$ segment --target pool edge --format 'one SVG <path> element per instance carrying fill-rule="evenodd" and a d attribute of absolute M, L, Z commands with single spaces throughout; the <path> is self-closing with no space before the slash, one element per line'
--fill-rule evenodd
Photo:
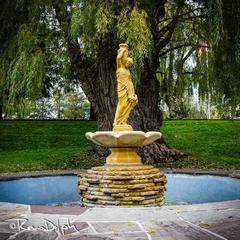
<path fill-rule="evenodd" d="M 81 169 L 72 169 L 68 170 L 56 170 L 36 171 L 22 172 L 10 173 L 6 173 L 0 174 L 0 181 L 12 180 L 16 180 L 18 179 L 27 177 L 32 178 L 38 177 L 53 176 L 54 176 L 77 175 L 86 171 L 87 170 Z M 185 174 L 194 175 L 208 175 L 221 176 L 235 178 L 240 179 L 240 170 L 212 170 L 192 169 L 172 169 L 162 168 L 161 170 L 165 173 Z"/>

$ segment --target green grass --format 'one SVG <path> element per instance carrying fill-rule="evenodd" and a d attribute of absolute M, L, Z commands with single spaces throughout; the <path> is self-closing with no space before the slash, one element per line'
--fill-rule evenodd
<path fill-rule="evenodd" d="M 213 169 L 240 169 L 240 121 L 222 120 L 175 120 L 171 121 L 165 121 L 161 130 L 166 141 L 170 146 L 181 150 L 189 156 L 185 160 L 169 164 L 160 164 L 161 167 L 182 168 L 190 168 Z"/>
<path fill-rule="evenodd" d="M 0 124 L 0 172 L 9 172 L 26 171 L 39 170 L 58 169 L 81 168 L 87 168 L 104 163 L 104 159 L 102 159 L 89 153 L 92 145 L 85 137 L 85 132 L 90 131 L 96 131 L 97 126 L 96 122 L 88 121 L 8 121 L 2 121 Z"/>
<path fill-rule="evenodd" d="M 104 164 L 105 160 L 89 153 L 92 145 L 85 137 L 85 132 L 98 130 L 96 122 L 88 121 L 2 121 L 0 124 L 0 172 L 10 172 L 40 170 L 57 169 L 89 168 L 97 165 Z M 184 168 L 233 169 L 240 169 L 240 121 L 225 121 L 213 120 L 209 121 L 205 120 L 176 120 L 172 121 L 165 121 L 161 129 L 166 141 L 169 145 L 185 152 L 189 155 L 185 160 L 173 163 L 164 164 L 160 164 L 159 167 Z"/>

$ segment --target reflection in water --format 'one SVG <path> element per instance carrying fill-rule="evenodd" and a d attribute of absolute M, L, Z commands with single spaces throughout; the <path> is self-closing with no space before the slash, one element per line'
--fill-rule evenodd
<path fill-rule="evenodd" d="M 51 176 L 49 177 L 24 178 L 16 180 L 4 181 L 0 181 L 0 201 L 4 202 L 8 202 L 28 204 L 40 204 L 44 205 L 46 204 L 67 203 L 79 201 L 80 199 L 77 189 L 78 176 Z M 240 180 L 224 177 L 204 175 L 200 176 L 195 176 L 184 174 L 167 174 L 167 191 L 165 195 L 166 202 L 175 202 L 180 203 L 184 202 L 189 203 L 201 203 L 223 201 L 240 199 Z"/>

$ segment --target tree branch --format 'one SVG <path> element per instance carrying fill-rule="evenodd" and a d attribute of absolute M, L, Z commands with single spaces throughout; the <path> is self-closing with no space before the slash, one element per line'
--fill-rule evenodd
<path fill-rule="evenodd" d="M 183 21 L 192 20 L 199 18 L 202 18 L 206 15 L 193 15 L 195 16 L 191 16 L 182 18 Z"/>
<path fill-rule="evenodd" d="M 163 56 L 169 52 L 183 47 L 193 46 L 196 47 L 203 47 L 208 48 L 210 47 L 206 45 L 202 45 L 193 43 L 187 43 L 183 44 L 170 48 L 167 49 L 161 53 L 160 54 L 159 56 L 161 56 L 159 57 Z"/>
<path fill-rule="evenodd" d="M 181 74 L 188 75 L 186 74 L 193 75 L 205 75 L 202 73 L 198 73 L 190 71 L 186 71 Z"/>
<path fill-rule="evenodd" d="M 165 72 L 157 71 L 155 72 L 163 75 L 168 74 Z"/>
<path fill-rule="evenodd" d="M 176 10 L 175 16 L 174 16 L 172 21 L 165 27 L 158 32 L 158 39 L 160 39 L 156 44 L 156 50 L 159 54 L 162 48 L 163 49 L 170 41 L 174 32 L 176 26 L 178 22 L 178 16 L 183 6 L 184 2 L 185 1 L 180 1 Z M 164 36 L 163 37 L 163 38 L 160 37 Z"/>
<path fill-rule="evenodd" d="M 190 11 L 184 13 L 177 16 L 176 15 L 177 18 L 188 15 L 188 14 L 193 13 L 196 11 L 206 9 L 205 7 L 200 7 L 195 9 L 194 9 Z M 159 22 L 160 23 L 173 19 L 171 18 L 165 18 L 163 19 Z"/>
<path fill-rule="evenodd" d="M 159 36 L 161 33 L 163 36 L 165 32 L 166 36 L 160 40 L 157 44 L 157 51 L 160 52 L 160 50 L 164 48 L 170 41 L 172 36 L 175 29 L 175 27 L 177 23 L 177 18 L 174 18 L 170 24 L 169 24 L 165 27 L 159 32 Z"/>
<path fill-rule="evenodd" d="M 194 13 L 196 11 L 206 9 L 205 7 L 200 7 L 189 11 L 177 16 L 178 17 L 186 16 L 187 15 L 191 13 Z"/>

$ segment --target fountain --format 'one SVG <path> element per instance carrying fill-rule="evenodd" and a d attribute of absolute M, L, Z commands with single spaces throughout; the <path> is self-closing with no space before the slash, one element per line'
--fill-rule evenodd
<path fill-rule="evenodd" d="M 137 148 L 145 146 L 152 143 L 161 137 L 161 132 L 150 132 L 134 131 L 131 125 L 127 124 L 128 117 L 132 109 L 136 106 L 138 99 L 134 89 L 129 68 L 133 65 L 133 60 L 128 55 L 128 44 L 120 44 L 117 56 L 117 69 L 116 73 L 117 79 L 118 103 L 113 126 L 113 131 L 105 131 L 89 132 L 85 134 L 87 138 L 96 144 L 110 148 L 111 153 L 106 159 L 106 163 L 104 166 L 94 167 L 90 169 L 85 173 L 80 175 L 79 187 L 79 191 L 81 195 L 84 206 L 104 206 L 161 206 L 164 202 L 164 195 L 166 180 L 165 175 L 159 169 L 149 165 L 142 164 L 141 157 L 136 153 Z"/>

